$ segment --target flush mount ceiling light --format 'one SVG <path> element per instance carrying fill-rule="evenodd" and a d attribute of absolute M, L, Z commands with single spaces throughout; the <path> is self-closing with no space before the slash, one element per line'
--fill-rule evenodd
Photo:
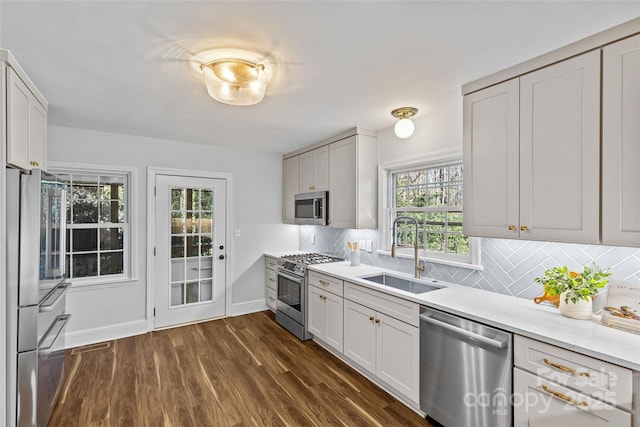
<path fill-rule="evenodd" d="M 200 69 L 203 73 L 204 78 L 208 93 L 211 97 L 220 102 L 231 105 L 241 106 L 252 105 L 261 101 L 265 94 L 268 78 L 264 65 L 251 62 L 243 59 L 231 58 L 217 59 L 200 65 Z"/>
<path fill-rule="evenodd" d="M 414 123 L 409 119 L 412 117 L 418 112 L 418 109 L 413 107 L 404 107 L 395 109 L 391 112 L 392 116 L 401 119 L 394 125 L 394 131 L 396 135 L 400 138 L 404 139 L 410 137 L 413 133 L 415 128 Z"/>

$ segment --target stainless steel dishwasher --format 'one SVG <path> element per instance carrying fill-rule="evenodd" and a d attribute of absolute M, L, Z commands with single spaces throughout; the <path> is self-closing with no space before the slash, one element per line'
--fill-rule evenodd
<path fill-rule="evenodd" d="M 513 365 L 512 334 L 489 326 L 426 307 L 422 307 L 420 317 L 420 405 L 428 420 L 449 427 L 508 427 L 512 425 L 512 373 Z"/>

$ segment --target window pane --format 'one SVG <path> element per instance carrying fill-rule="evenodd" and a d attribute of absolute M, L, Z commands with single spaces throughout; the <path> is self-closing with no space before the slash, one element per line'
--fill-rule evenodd
<path fill-rule="evenodd" d="M 461 234 L 449 234 L 448 239 L 448 252 L 456 254 L 467 255 L 469 251 L 468 237 Z"/>
<path fill-rule="evenodd" d="M 198 233 L 200 232 L 199 213 L 187 212 L 186 215 L 187 218 L 186 223 L 186 231 L 188 234 L 191 233 Z"/>
<path fill-rule="evenodd" d="M 211 233 L 212 229 L 212 214 L 209 212 L 205 213 L 201 213 L 201 232 L 204 233 Z"/>
<path fill-rule="evenodd" d="M 184 237 L 172 236 L 171 239 L 171 258 L 180 258 L 184 257 Z"/>
<path fill-rule="evenodd" d="M 200 283 L 200 301 L 211 301 L 212 299 L 212 281 L 210 280 L 205 280 Z"/>
<path fill-rule="evenodd" d="M 200 203 L 199 202 L 199 190 L 195 189 L 186 189 L 186 210 L 199 210 Z"/>
<path fill-rule="evenodd" d="M 184 212 L 171 212 L 171 234 L 183 234 L 185 231 L 185 216 Z"/>
<path fill-rule="evenodd" d="M 213 207 L 213 192 L 209 190 L 202 190 L 201 193 L 201 205 L 200 209 L 203 211 L 211 211 Z"/>
<path fill-rule="evenodd" d="M 124 204 L 118 201 L 101 201 L 100 204 L 100 222 L 115 223 L 123 222 L 124 218 Z"/>
<path fill-rule="evenodd" d="M 192 303 L 199 302 L 199 286 L 198 282 L 189 282 L 188 284 L 187 282 L 186 297 L 186 302 L 188 303 Z"/>
<path fill-rule="evenodd" d="M 211 256 L 212 254 L 212 240 L 210 236 L 201 236 L 200 256 Z"/>
<path fill-rule="evenodd" d="M 73 205 L 72 209 L 73 213 L 72 218 L 72 222 L 76 224 L 85 223 L 98 223 L 98 203 L 97 199 L 75 199 L 72 201 Z"/>
<path fill-rule="evenodd" d="M 73 270 L 72 277 L 79 277 L 98 276 L 98 257 L 97 253 L 91 253 L 89 254 L 72 254 L 73 264 Z"/>
<path fill-rule="evenodd" d="M 184 304 L 184 296 L 183 298 L 184 293 L 183 291 L 184 287 L 184 283 L 180 283 L 176 284 L 172 284 L 171 287 L 171 306 L 175 306 Z"/>
<path fill-rule="evenodd" d="M 121 228 L 105 228 L 100 230 L 100 250 L 114 250 L 123 249 L 124 245 L 124 230 Z"/>
<path fill-rule="evenodd" d="M 171 209 L 174 210 L 185 210 L 184 190 L 182 189 L 171 189 Z"/>
<path fill-rule="evenodd" d="M 116 252 L 110 252 L 101 254 L 100 259 L 100 275 L 121 274 L 123 273 L 123 252 L 120 251 Z"/>
<path fill-rule="evenodd" d="M 188 236 L 187 239 L 187 248 L 186 246 L 187 253 L 186 257 L 195 257 L 199 256 L 199 236 Z"/>
<path fill-rule="evenodd" d="M 427 249 L 431 251 L 441 252 L 444 253 L 445 246 L 444 245 L 444 234 L 438 233 L 427 233 Z"/>
<path fill-rule="evenodd" d="M 98 251 L 97 233 L 97 229 L 75 229 L 71 230 L 72 240 L 72 248 L 73 252 Z"/>

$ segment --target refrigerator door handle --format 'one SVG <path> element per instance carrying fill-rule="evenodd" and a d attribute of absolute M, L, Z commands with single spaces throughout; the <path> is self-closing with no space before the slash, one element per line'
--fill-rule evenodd
<path fill-rule="evenodd" d="M 36 389 L 38 355 L 36 350 L 18 354 L 17 379 L 17 427 L 30 426 L 36 426 L 37 418 L 37 387 Z"/>
<path fill-rule="evenodd" d="M 49 292 L 41 302 L 39 306 L 39 311 L 44 312 L 51 311 L 56 306 L 58 302 L 66 293 L 72 282 L 62 281 L 55 288 Z"/>

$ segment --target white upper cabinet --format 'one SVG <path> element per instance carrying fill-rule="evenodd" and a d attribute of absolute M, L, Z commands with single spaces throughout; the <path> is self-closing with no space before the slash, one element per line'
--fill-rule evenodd
<path fill-rule="evenodd" d="M 329 148 L 325 146 L 304 153 L 299 156 L 300 168 L 300 192 L 327 191 L 329 186 Z"/>
<path fill-rule="evenodd" d="M 583 243 L 599 243 L 599 207 L 600 73 L 600 51 L 596 50 L 525 75 L 520 78 L 520 238 L 531 240 L 557 241 Z"/>
<path fill-rule="evenodd" d="M 298 193 L 321 191 L 328 191 L 328 214 L 327 225 L 340 228 L 364 228 L 373 229 L 377 228 L 377 139 L 374 132 L 359 128 L 355 128 L 328 140 L 323 141 L 285 155 L 283 163 L 283 198 L 283 223 L 295 223 L 295 211 L 294 195 Z"/>
<path fill-rule="evenodd" d="M 638 187 L 640 181 L 640 34 L 607 46 L 603 49 L 602 150 L 602 244 L 640 246 L 640 191 Z"/>
<path fill-rule="evenodd" d="M 299 193 L 299 156 L 294 156 L 283 160 L 283 223 L 295 224 L 295 195 Z"/>
<path fill-rule="evenodd" d="M 329 145 L 329 214 L 328 225 L 333 227 L 358 229 L 365 228 L 373 229 L 377 227 L 377 155 L 376 138 L 371 136 L 358 134 Z"/>
<path fill-rule="evenodd" d="M 463 147 L 464 155 L 464 230 L 466 235 L 513 238 L 519 235 L 514 226 L 519 224 L 519 83 L 517 78 L 465 96 L 463 101 L 464 131 Z"/>
<path fill-rule="evenodd" d="M 34 168 L 45 169 L 45 154 L 47 111 L 25 83 L 11 67 L 6 67 L 7 73 L 7 155 L 7 163 L 22 169 L 28 170 Z"/>
<path fill-rule="evenodd" d="M 599 134 L 600 52 L 593 51 L 468 95 L 464 99 L 464 131 L 465 203 L 464 231 L 466 235 L 475 236 L 587 243 L 597 243 L 599 239 Z"/>

